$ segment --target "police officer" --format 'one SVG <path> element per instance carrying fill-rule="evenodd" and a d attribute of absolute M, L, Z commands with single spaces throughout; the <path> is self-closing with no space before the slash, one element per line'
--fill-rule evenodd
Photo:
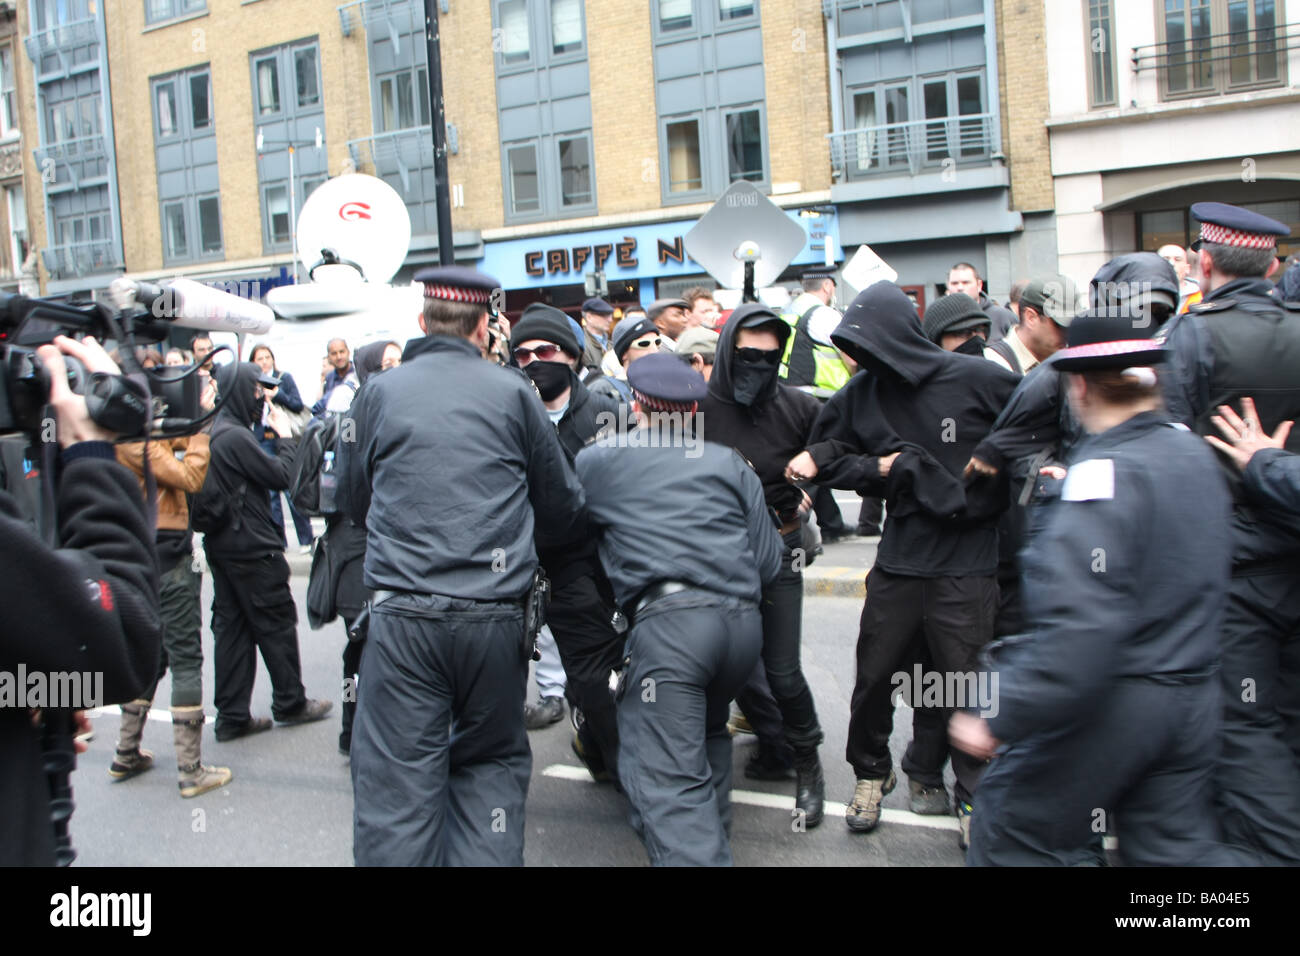
<path fill-rule="evenodd" d="M 1225 714 L 1224 739 L 1216 792 L 1226 840 L 1257 852 L 1262 862 L 1300 864 L 1300 759 L 1296 753 L 1300 719 L 1285 706 L 1281 695 L 1300 681 L 1300 580 L 1296 572 L 1300 541 L 1269 512 L 1246 499 L 1238 470 L 1225 456 L 1221 461 L 1234 495 L 1232 584 L 1222 643 Z M 1170 416 L 1202 435 L 1216 434 L 1211 421 L 1220 405 L 1239 406 L 1243 396 L 1254 397 L 1260 425 L 1270 435 L 1282 421 L 1300 419 L 1300 304 L 1277 302 L 1267 277 L 1277 269 L 1276 241 L 1291 231 L 1282 222 L 1224 203 L 1197 203 L 1190 210 L 1202 227 L 1197 243 L 1203 299 L 1160 331 L 1172 351 L 1170 374 L 1162 378 Z M 1287 451 L 1300 451 L 1300 433 L 1293 433 L 1286 442 Z"/>
<path fill-rule="evenodd" d="M 953 715 L 952 743 L 980 759 L 1006 744 L 981 780 L 967 863 L 974 865 L 1073 865 L 1102 862 L 1098 833 L 1110 833 L 1118 819 L 1119 854 L 1134 865 L 1210 865 L 1232 861 L 1218 843 L 1211 797 L 1219 710 L 1218 635 L 1226 603 L 1230 542 L 1230 500 L 1223 478 L 1201 440 L 1166 423 L 1153 368 L 1166 354 L 1151 338 L 1134 337 L 1130 320 L 1091 312 L 1076 318 L 1054 365 L 1069 376 L 1069 401 L 1089 435 L 1074 449 L 1069 470 L 1039 481 L 1047 499 L 1035 515 L 1036 532 L 1023 555 L 1023 590 L 1028 632 L 992 648 L 998 691 L 983 720 L 967 712 Z"/>
<path fill-rule="evenodd" d="M 702 377 L 673 356 L 655 354 L 638 359 L 628 367 L 639 428 L 621 434 L 618 448 L 602 441 L 581 451 L 575 464 L 587 494 L 592 525 L 600 531 L 600 556 L 619 602 L 630 614 L 626 664 L 619 693 L 620 779 L 633 807 L 633 819 L 653 865 L 729 865 L 731 742 L 726 727 L 730 700 L 754 669 L 762 645 L 761 591 L 781 573 L 781 542 L 757 475 L 734 450 L 700 440 L 693 419 L 707 388 Z M 638 488 L 655 489 L 655 520 L 648 520 Z"/>
<path fill-rule="evenodd" d="M 581 535 L 582 493 L 535 391 L 518 373 L 481 360 L 495 279 L 464 267 L 435 267 L 416 274 L 426 293 L 420 324 L 426 335 L 407 344 L 401 366 L 369 381 L 350 409 L 354 440 L 342 442 L 340 505 L 354 522 L 368 527 L 364 582 L 375 591 L 351 750 L 354 791 L 354 855 L 358 865 L 521 865 L 523 860 L 524 808 L 532 761 L 522 714 L 527 671 L 522 604 L 537 565 L 533 532 L 563 540 Z"/>

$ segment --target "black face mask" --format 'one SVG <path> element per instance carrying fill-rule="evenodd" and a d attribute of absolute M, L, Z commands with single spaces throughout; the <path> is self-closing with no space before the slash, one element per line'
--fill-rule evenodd
<path fill-rule="evenodd" d="M 978 357 L 982 357 L 986 343 L 982 337 L 975 335 L 964 342 L 953 351 L 955 352 Z"/>
<path fill-rule="evenodd" d="M 564 363 L 535 360 L 524 367 L 524 371 L 536 386 L 542 399 L 547 402 L 558 398 L 570 384 L 570 367 Z"/>
<path fill-rule="evenodd" d="M 731 370 L 732 374 L 734 397 L 739 405 L 750 406 L 767 390 L 778 374 L 779 366 L 760 362 L 748 362 L 737 357 L 734 362 Z"/>

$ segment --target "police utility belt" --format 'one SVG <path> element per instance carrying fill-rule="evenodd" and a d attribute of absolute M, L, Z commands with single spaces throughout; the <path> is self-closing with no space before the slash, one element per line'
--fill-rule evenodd
<path fill-rule="evenodd" d="M 696 586 L 679 581 L 671 580 L 664 580 L 651 585 L 638 594 L 626 607 L 624 612 L 630 626 L 635 624 L 636 619 L 654 602 L 670 595 L 690 590 L 697 590 Z"/>

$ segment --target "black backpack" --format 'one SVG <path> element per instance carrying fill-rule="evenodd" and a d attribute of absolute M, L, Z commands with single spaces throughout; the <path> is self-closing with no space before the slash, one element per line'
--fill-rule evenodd
<path fill-rule="evenodd" d="M 326 470 L 327 460 L 337 464 L 337 453 L 342 419 L 346 413 L 329 413 L 309 423 L 300 440 L 295 463 L 295 470 L 289 490 L 290 501 L 300 514 L 316 517 L 328 516 L 337 513 L 334 497 L 333 469 Z"/>
<path fill-rule="evenodd" d="M 226 528 L 236 532 L 241 529 L 243 521 L 243 504 L 248 488 L 248 481 L 240 481 L 233 492 L 223 484 L 217 476 L 218 469 L 209 467 L 200 491 L 191 498 L 190 505 L 190 523 L 192 530 L 205 534 L 218 532 Z M 215 429 L 210 441 L 210 448 L 215 447 L 218 436 L 230 428 L 225 428 L 220 431 Z"/>

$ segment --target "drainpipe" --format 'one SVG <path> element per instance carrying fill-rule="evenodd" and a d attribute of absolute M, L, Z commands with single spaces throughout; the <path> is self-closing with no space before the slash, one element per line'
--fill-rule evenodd
<path fill-rule="evenodd" d="M 839 71 L 837 46 L 838 42 L 834 0 L 823 0 L 823 12 L 826 22 L 828 76 L 830 91 L 831 125 L 832 133 L 840 133 L 843 129 L 842 93 Z"/>

